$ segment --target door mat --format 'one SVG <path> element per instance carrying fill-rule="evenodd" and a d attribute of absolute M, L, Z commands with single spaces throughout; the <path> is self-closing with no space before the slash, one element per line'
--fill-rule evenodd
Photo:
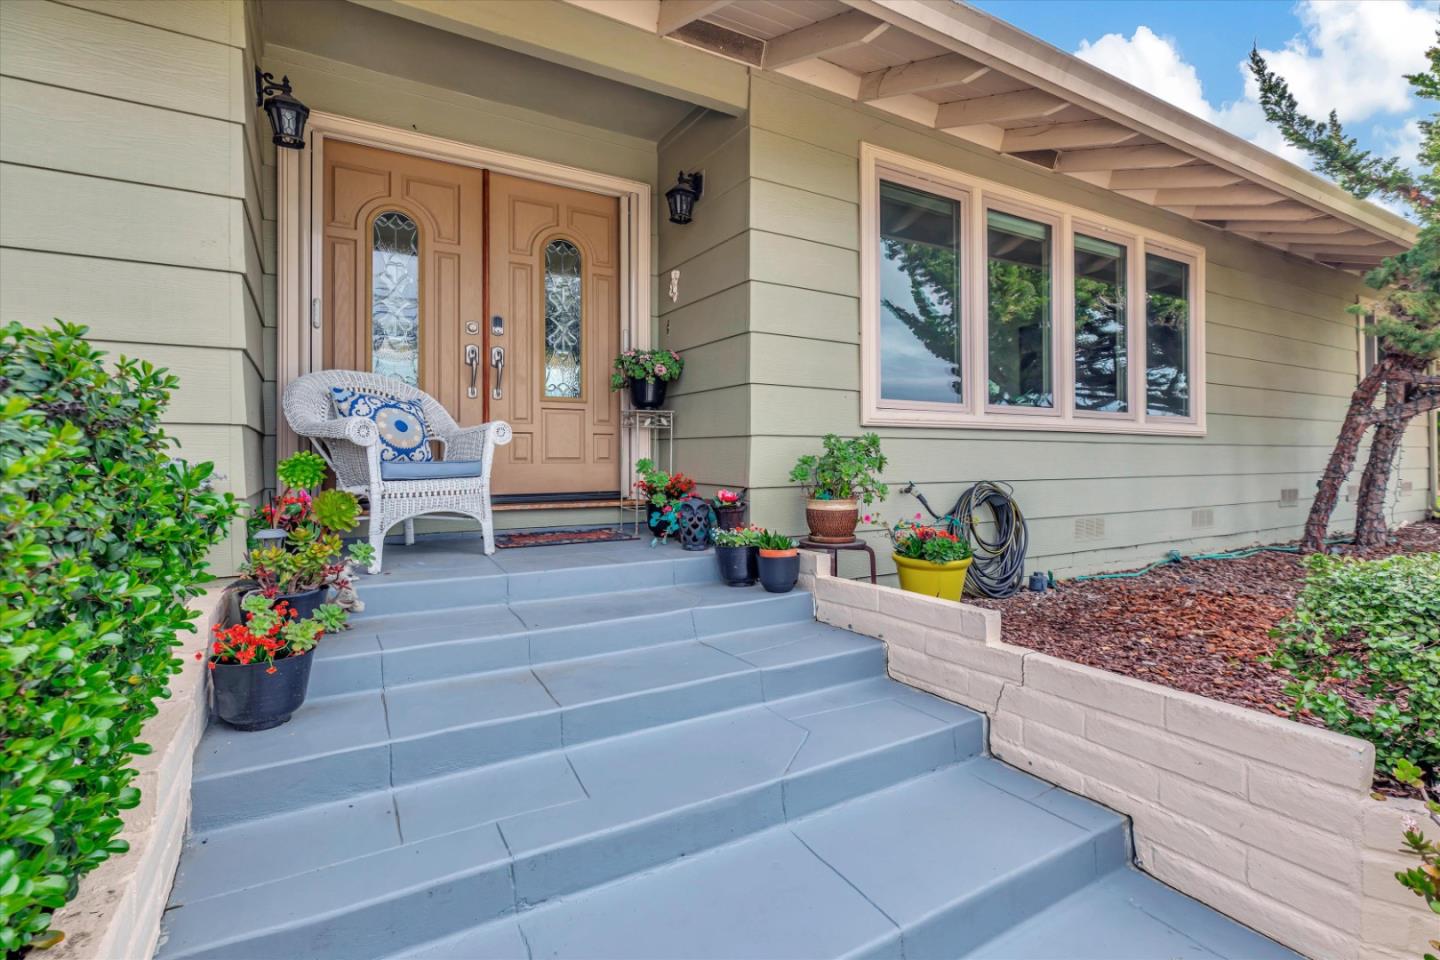
<path fill-rule="evenodd" d="M 619 528 L 600 528 L 598 529 L 579 529 L 508 533 L 497 534 L 496 543 L 499 548 L 514 548 L 551 545 L 636 540 L 640 538 Z"/>

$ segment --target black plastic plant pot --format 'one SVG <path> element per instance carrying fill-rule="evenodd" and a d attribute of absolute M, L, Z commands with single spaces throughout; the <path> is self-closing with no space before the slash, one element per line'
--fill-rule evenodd
<path fill-rule="evenodd" d="M 757 549 L 750 546 L 718 546 L 714 548 L 722 579 L 730 586 L 752 586 L 760 576 L 757 569 Z"/>
<path fill-rule="evenodd" d="M 267 673 L 268 663 L 252 663 L 247 665 L 217 663 L 210 672 L 215 714 L 228 725 L 243 731 L 257 731 L 273 728 L 286 723 L 305 700 L 314 656 L 312 651 L 303 655 L 288 657 L 274 662 L 275 673 Z"/>
<path fill-rule="evenodd" d="M 794 589 L 798 579 L 800 558 L 798 551 L 760 551 L 758 562 L 760 583 L 768 593 L 787 593 Z"/>
<path fill-rule="evenodd" d="M 290 594 L 278 594 L 273 603 L 278 603 L 283 600 L 295 611 L 297 620 L 308 619 L 327 598 L 329 587 L 320 587 L 313 590 Z"/>
<path fill-rule="evenodd" d="M 663 404 L 665 399 L 667 383 L 659 380 L 652 382 L 642 379 L 633 380 L 629 383 L 632 405 L 637 409 L 659 409 Z"/>

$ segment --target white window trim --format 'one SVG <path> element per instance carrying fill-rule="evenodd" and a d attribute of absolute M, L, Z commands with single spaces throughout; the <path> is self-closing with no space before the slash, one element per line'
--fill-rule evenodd
<path fill-rule="evenodd" d="M 860 144 L 860 209 L 861 417 L 862 425 L 1119 433 L 1202 437 L 1206 432 L 1205 324 L 1204 320 L 1205 250 L 1201 247 L 1090 211 L 1017 190 L 867 143 Z M 961 404 L 887 400 L 880 397 L 880 305 L 879 183 L 882 176 L 961 201 L 963 222 L 961 241 L 961 306 L 965 403 Z M 1053 311 L 1055 408 L 998 408 L 987 405 L 983 385 L 988 382 L 984 317 L 988 316 L 986 274 L 986 210 L 993 207 L 1055 224 Z M 1127 245 L 1129 287 L 1126 317 L 1130 347 L 1129 411 L 1120 414 L 1076 411 L 1073 392 L 1073 235 L 1077 230 Z M 1145 405 L 1145 258 L 1146 250 L 1190 264 L 1189 372 L 1192 416 L 1184 418 L 1146 414 Z"/>

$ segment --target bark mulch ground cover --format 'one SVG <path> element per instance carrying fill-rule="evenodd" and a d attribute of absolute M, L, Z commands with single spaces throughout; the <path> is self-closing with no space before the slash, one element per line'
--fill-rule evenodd
<path fill-rule="evenodd" d="M 1002 640 L 1072 661 L 1245 707 L 1289 716 L 1282 705 L 1286 676 L 1258 661 L 1275 647 L 1269 631 L 1292 611 L 1305 574 L 1300 556 L 1292 553 L 1265 552 L 1241 559 L 1188 561 L 1162 566 L 1137 578 L 1062 582 L 1057 589 L 1038 594 L 1026 592 L 1003 600 L 966 600 L 1003 613 Z M 1397 553 L 1440 552 L 1440 522 L 1422 521 L 1398 529 L 1391 545 L 1362 552 L 1339 546 L 1336 552 L 1373 559 Z"/>

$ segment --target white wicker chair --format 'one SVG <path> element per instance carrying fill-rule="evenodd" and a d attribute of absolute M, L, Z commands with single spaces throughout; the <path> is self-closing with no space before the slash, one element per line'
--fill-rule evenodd
<path fill-rule="evenodd" d="M 405 522 L 405 544 L 414 542 L 413 519 L 424 514 L 455 514 L 474 518 L 480 523 L 486 555 L 495 551 L 489 481 L 496 447 L 511 442 L 511 426 L 500 420 L 462 429 L 437 400 L 408 384 L 373 373 L 347 370 L 325 370 L 304 375 L 286 386 L 283 401 L 284 415 L 296 434 L 308 438 L 335 471 L 338 487 L 369 500 L 369 540 L 375 551 L 370 573 L 380 572 L 384 536 L 396 523 Z M 459 461 L 480 462 L 479 475 L 414 479 L 384 479 L 382 475 L 378 428 L 368 417 L 339 417 L 332 399 L 332 386 L 419 403 L 431 438 L 440 442 L 443 449 L 441 463 Z"/>

